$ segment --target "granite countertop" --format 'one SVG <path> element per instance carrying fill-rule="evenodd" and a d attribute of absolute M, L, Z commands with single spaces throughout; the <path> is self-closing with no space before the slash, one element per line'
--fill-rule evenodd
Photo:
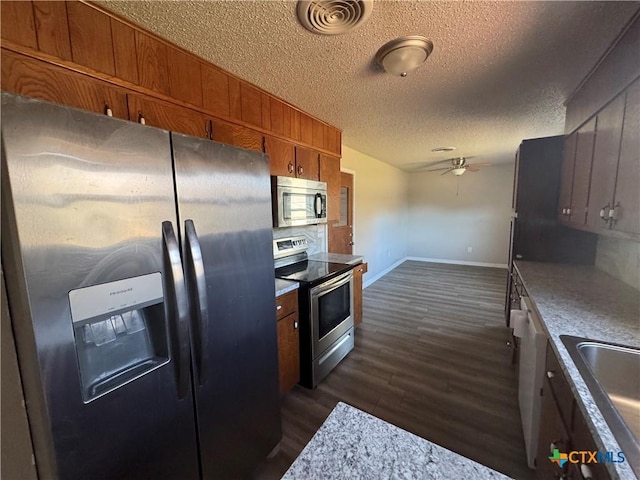
<path fill-rule="evenodd" d="M 608 342 L 640 347 L 640 292 L 592 266 L 556 264 L 517 260 L 515 264 L 526 290 L 541 318 L 553 348 L 566 375 L 573 393 L 599 448 L 606 451 L 620 451 L 619 446 L 578 370 L 561 340 L 559 335 L 570 335 Z M 630 479 L 636 478 L 628 463 L 606 463 L 613 478 Z"/>
<path fill-rule="evenodd" d="M 277 297 L 284 294 L 299 288 L 299 283 L 294 281 L 276 278 L 275 281 L 275 296 Z"/>
<path fill-rule="evenodd" d="M 360 410 L 340 402 L 334 409 L 282 478 L 283 480 L 312 479 L 428 479 L 432 480 L 445 479 L 507 479 L 511 478 L 478 463 L 432 443 Z"/>
<path fill-rule="evenodd" d="M 344 254 L 322 252 L 309 256 L 309 260 L 316 261 L 335 263 L 339 263 L 353 265 L 363 262 L 363 256 Z"/>

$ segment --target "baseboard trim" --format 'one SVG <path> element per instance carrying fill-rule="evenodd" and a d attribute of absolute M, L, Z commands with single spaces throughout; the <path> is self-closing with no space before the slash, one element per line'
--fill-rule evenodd
<path fill-rule="evenodd" d="M 366 288 L 403 263 L 408 259 L 406 257 L 399 260 L 386 269 L 381 272 L 374 277 L 366 279 L 363 283 L 363 288 Z"/>
<path fill-rule="evenodd" d="M 472 266 L 487 267 L 495 268 L 508 269 L 508 264 L 492 263 L 480 262 L 464 261 L 443 259 L 420 257 L 405 257 L 404 261 L 408 260 L 424 262 L 437 263 Z"/>

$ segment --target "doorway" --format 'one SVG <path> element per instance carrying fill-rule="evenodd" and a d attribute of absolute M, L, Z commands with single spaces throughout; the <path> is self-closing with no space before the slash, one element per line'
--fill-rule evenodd
<path fill-rule="evenodd" d="M 354 178 L 353 174 L 346 172 L 341 172 L 340 177 L 340 211 L 339 220 L 328 225 L 328 234 L 329 252 L 333 253 L 352 254 L 353 250 L 353 193 Z"/>

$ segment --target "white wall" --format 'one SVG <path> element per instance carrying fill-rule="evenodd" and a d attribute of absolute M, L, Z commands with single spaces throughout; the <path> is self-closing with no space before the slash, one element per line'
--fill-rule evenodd
<path fill-rule="evenodd" d="M 513 164 L 490 166 L 477 172 L 465 172 L 460 178 L 450 174 L 442 176 L 438 173 L 412 173 L 409 178 L 409 211 L 408 256 L 456 262 L 501 265 L 507 265 L 513 177 Z M 472 253 L 467 253 L 467 247 L 472 247 Z"/>
<path fill-rule="evenodd" d="M 342 150 L 341 168 L 355 171 L 354 226 L 354 254 L 363 255 L 368 263 L 368 272 L 363 279 L 366 286 L 407 255 L 407 212 L 408 174 L 403 171 L 343 145 Z"/>
<path fill-rule="evenodd" d="M 595 267 L 617 278 L 631 286 L 637 290 L 640 290 L 640 243 L 630 240 L 625 240 L 611 237 L 599 236 L 596 253 Z"/>

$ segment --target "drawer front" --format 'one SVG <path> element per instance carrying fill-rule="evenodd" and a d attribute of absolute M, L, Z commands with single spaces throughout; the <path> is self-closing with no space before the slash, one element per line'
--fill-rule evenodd
<path fill-rule="evenodd" d="M 360 274 L 362 274 L 367 273 L 368 269 L 368 264 L 366 263 L 360 263 L 355 267 L 354 271 Z"/>
<path fill-rule="evenodd" d="M 551 392 L 555 399 L 565 426 L 569 431 L 571 428 L 571 423 L 573 410 L 574 398 L 569 385 L 559 364 L 554 351 L 548 342 L 547 346 L 545 375 L 547 376 Z"/>
<path fill-rule="evenodd" d="M 277 297 L 276 298 L 276 314 L 278 320 L 296 311 L 298 306 L 298 294 L 297 290 L 295 290 Z"/>

